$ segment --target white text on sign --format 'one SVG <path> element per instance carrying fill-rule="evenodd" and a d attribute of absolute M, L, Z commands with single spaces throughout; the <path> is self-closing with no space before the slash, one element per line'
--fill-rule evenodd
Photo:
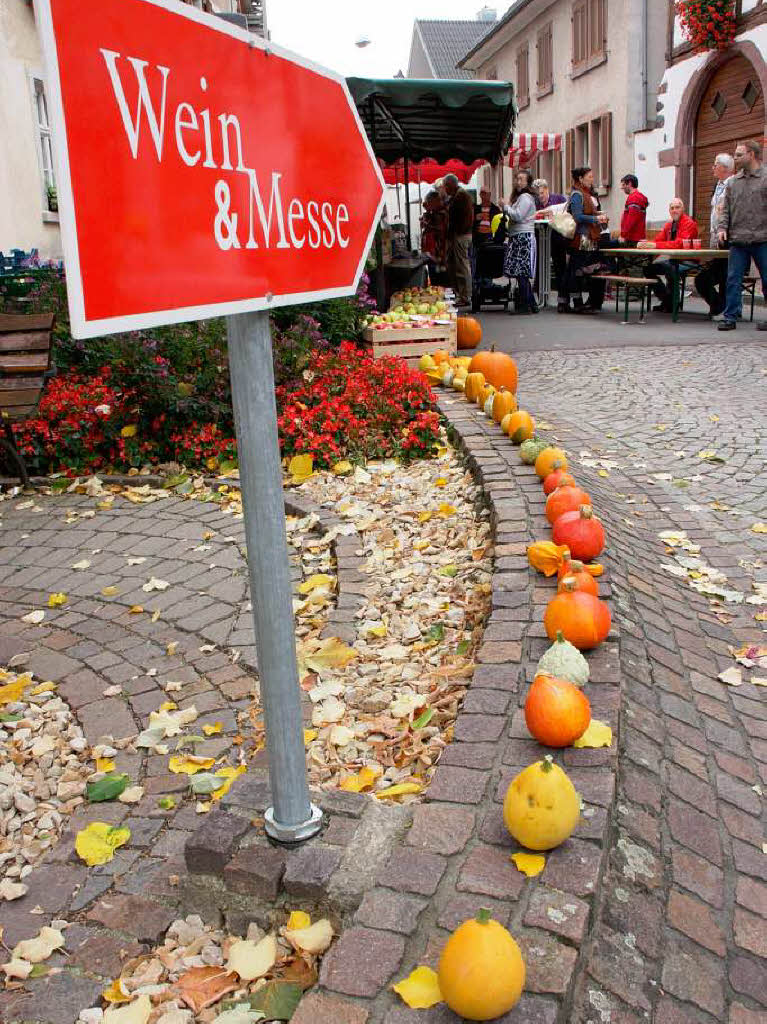
<path fill-rule="evenodd" d="M 173 121 L 173 135 L 178 156 L 187 167 L 196 166 L 204 155 L 201 167 L 233 172 L 247 176 L 248 210 L 246 238 L 241 214 L 232 208 L 233 199 L 229 181 L 218 177 L 213 186 L 214 204 L 212 231 L 216 244 L 222 249 L 259 249 L 259 242 L 268 249 L 274 239 L 276 249 L 320 249 L 346 248 L 350 243 L 344 227 L 350 222 L 347 205 L 316 199 L 290 198 L 286 207 L 280 188 L 282 172 L 272 169 L 267 212 L 255 169 L 244 165 L 241 128 L 237 115 L 222 112 L 217 115 L 218 129 L 212 129 L 210 109 L 206 107 L 197 111 L 191 103 L 185 101 L 177 104 Z M 147 78 L 148 62 L 136 57 L 124 57 L 116 51 L 100 48 L 107 70 L 132 156 L 137 160 L 140 151 L 142 126 L 145 120 L 159 162 L 163 160 L 166 125 L 167 90 L 170 68 L 159 65 L 154 66 L 155 96 L 153 100 Z M 132 67 L 137 89 L 135 116 L 130 113 L 118 63 Z M 208 88 L 207 80 L 202 76 L 199 87 L 204 94 Z M 236 151 L 236 164 L 232 165 L 232 145 Z M 214 137 L 221 144 L 214 150 Z"/>

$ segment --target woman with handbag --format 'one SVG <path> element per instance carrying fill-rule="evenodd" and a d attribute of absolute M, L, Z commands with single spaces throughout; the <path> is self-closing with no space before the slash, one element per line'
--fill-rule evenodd
<path fill-rule="evenodd" d="M 560 293 L 558 312 L 570 312 L 569 297 L 573 296 L 573 312 L 588 314 L 600 311 L 604 300 L 605 281 L 594 280 L 593 275 L 601 269 L 602 263 L 599 253 L 601 237 L 609 218 L 601 212 L 600 203 L 594 191 L 594 176 L 591 167 L 575 167 L 572 172 L 572 189 L 568 202 L 568 209 L 575 222 L 575 232 L 570 243 L 570 253 L 565 294 Z M 588 291 L 588 301 L 584 304 L 580 295 L 584 289 Z"/>
<path fill-rule="evenodd" d="M 509 203 L 504 209 L 507 216 L 507 229 L 508 233 L 504 263 L 504 273 L 508 278 L 516 277 L 519 296 L 516 309 L 517 313 L 538 313 L 538 308 L 533 294 L 532 283 L 535 275 L 536 245 L 534 229 L 536 209 L 535 198 L 532 188 L 532 173 L 527 170 L 519 170 L 516 175 L 515 184 Z"/>

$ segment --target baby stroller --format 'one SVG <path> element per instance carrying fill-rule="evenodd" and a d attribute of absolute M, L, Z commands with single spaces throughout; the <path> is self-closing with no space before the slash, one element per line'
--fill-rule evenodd
<path fill-rule="evenodd" d="M 504 277 L 504 264 L 505 246 L 494 241 L 477 248 L 475 252 L 472 280 L 472 296 L 471 307 L 473 312 L 480 311 L 483 303 L 501 305 L 507 309 L 511 296 L 511 284 L 506 278 L 504 283 L 495 283 L 495 279 Z"/>
<path fill-rule="evenodd" d="M 500 305 L 507 309 L 511 296 L 511 284 L 505 277 L 504 270 L 505 242 L 506 229 L 505 218 L 501 217 L 500 221 L 491 241 L 479 246 L 473 246 L 472 277 L 472 296 L 471 307 L 473 312 L 481 311 L 482 303 Z M 504 284 L 494 283 L 497 278 L 504 278 Z"/>

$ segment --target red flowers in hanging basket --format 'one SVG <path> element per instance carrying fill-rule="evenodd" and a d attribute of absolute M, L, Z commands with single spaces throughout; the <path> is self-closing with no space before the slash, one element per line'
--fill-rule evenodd
<path fill-rule="evenodd" d="M 715 49 L 724 49 L 731 44 L 735 37 L 737 29 L 735 6 L 733 0 L 676 0 L 675 9 L 680 19 L 683 32 L 688 41 L 698 50 Z"/>

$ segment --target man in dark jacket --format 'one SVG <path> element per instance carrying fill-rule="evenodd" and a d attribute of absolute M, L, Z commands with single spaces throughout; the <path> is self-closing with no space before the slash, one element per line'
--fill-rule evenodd
<path fill-rule="evenodd" d="M 448 272 L 456 293 L 456 303 L 460 306 L 470 306 L 472 289 L 472 276 L 470 256 L 474 218 L 474 205 L 470 194 L 460 186 L 457 177 L 452 174 L 447 174 L 442 182 L 449 197 L 448 218 Z"/>
<path fill-rule="evenodd" d="M 755 139 L 737 144 L 734 156 L 736 173 L 729 181 L 724 193 L 721 211 L 718 222 L 718 241 L 723 245 L 729 241 L 728 275 L 726 286 L 726 299 L 722 322 L 718 326 L 719 330 L 735 330 L 738 316 L 742 308 L 742 291 L 743 279 L 753 258 L 761 278 L 763 296 L 767 297 L 767 169 L 761 161 L 761 146 Z M 758 330 L 767 330 L 767 320 L 757 325 Z"/>
<path fill-rule="evenodd" d="M 638 242 L 646 238 L 646 211 L 649 204 L 648 198 L 638 190 L 638 178 L 632 174 L 627 174 L 621 180 L 621 189 L 627 196 L 623 213 L 621 219 L 619 242 L 627 247 L 635 248 Z"/>

